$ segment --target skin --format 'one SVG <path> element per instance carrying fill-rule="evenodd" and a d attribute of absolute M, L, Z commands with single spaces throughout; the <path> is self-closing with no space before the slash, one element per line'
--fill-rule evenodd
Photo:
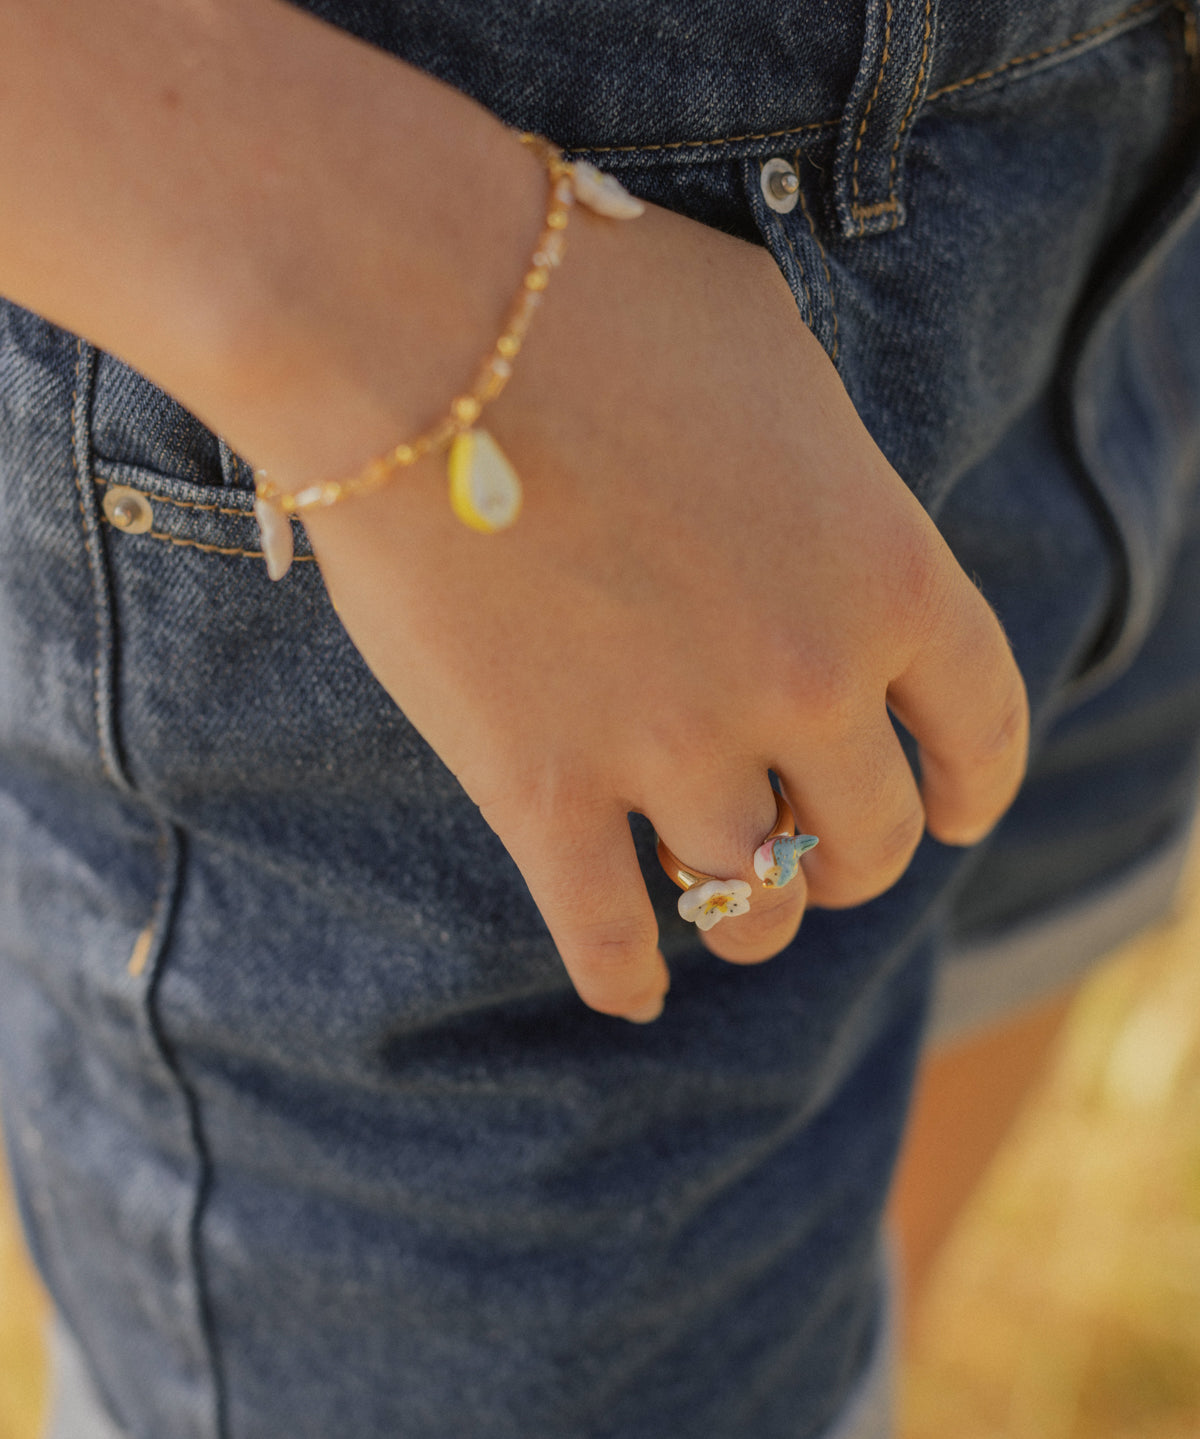
<path fill-rule="evenodd" d="M 971 843 L 989 830 L 1013 798 L 1024 768 L 1028 720 L 1023 686 L 996 619 L 866 431 L 765 251 L 653 207 L 636 222 L 616 223 L 576 210 L 566 257 L 488 426 L 523 477 L 526 508 L 513 530 L 485 537 L 460 526 L 446 504 L 442 461 L 428 458 L 381 492 L 305 517 L 324 576 L 346 629 L 381 682 L 456 775 L 518 863 L 583 1001 L 604 1013 L 646 1022 L 660 1011 L 669 981 L 625 816 L 639 810 L 695 868 L 756 884 L 751 913 L 716 926 L 703 942 L 731 963 L 764 961 L 791 941 L 807 904 L 851 906 L 879 894 L 902 874 L 924 829 L 949 844 Z M 496 337 L 541 225 L 546 185 L 540 163 L 473 101 L 275 1 L 7 0 L 0 22 L 0 187 L 0 291 L 129 359 L 288 488 L 354 472 L 368 459 L 438 418 Z M 768 768 L 780 775 L 801 827 L 822 837 L 796 882 L 779 892 L 758 888 L 750 856 L 774 820 Z M 887 716 L 889 707 L 920 743 L 923 782 L 914 783 Z"/>
<path fill-rule="evenodd" d="M 1078 990 L 1074 988 L 1041 1000 L 1017 1014 L 931 1051 L 922 1062 L 903 1148 L 893 1181 L 888 1218 L 898 1240 L 902 1263 L 903 1337 L 910 1342 L 917 1332 L 921 1302 L 940 1253 L 966 1205 L 1049 1068 Z"/>

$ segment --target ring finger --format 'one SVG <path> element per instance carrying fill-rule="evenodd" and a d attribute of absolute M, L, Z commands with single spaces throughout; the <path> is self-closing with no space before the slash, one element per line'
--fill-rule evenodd
<path fill-rule="evenodd" d="M 789 862 L 797 844 L 785 840 L 777 849 L 784 868 L 776 864 L 767 878 L 784 882 L 768 886 L 755 870 L 755 855 L 767 837 L 776 832 L 781 811 L 764 767 L 735 781 L 728 781 L 714 788 L 711 781 L 697 783 L 676 794 L 667 806 L 657 805 L 651 814 L 662 844 L 668 847 L 663 866 L 676 879 L 674 858 L 690 883 L 680 897 L 680 914 L 698 924 L 703 944 L 720 957 L 736 963 L 754 963 L 771 957 L 789 944 L 800 924 L 805 902 L 804 877 L 797 864 Z M 765 871 L 773 856 L 765 851 L 759 866 Z"/>

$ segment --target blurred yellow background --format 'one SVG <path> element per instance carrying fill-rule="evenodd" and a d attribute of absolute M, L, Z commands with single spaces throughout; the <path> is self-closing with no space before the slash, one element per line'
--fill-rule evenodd
<path fill-rule="evenodd" d="M 910 1342 L 903 1388 L 903 1439 L 1196 1439 L 1200 1434 L 1200 849 L 1195 846 L 1174 917 L 1113 957 L 1085 984 L 1071 1011 L 1049 1073 L 1036 1091 L 935 1267 Z"/>
<path fill-rule="evenodd" d="M 902 1439 L 1195 1439 L 1200 1433 L 1200 850 L 1195 852 L 1174 918 L 1114 957 L 1086 984 L 1071 1012 L 1057 1056 L 935 1268 L 909 1347 L 903 1382 Z M 7 1191 L 0 1192 L 0 1439 L 36 1439 L 41 1424 L 45 1377 L 39 1334 L 45 1303 L 26 1265 Z"/>
<path fill-rule="evenodd" d="M 8 1189 L 0 1165 L 0 1439 L 36 1439 L 40 1429 L 44 1398 L 45 1369 L 41 1343 L 41 1326 L 46 1304 L 26 1259 Z"/>

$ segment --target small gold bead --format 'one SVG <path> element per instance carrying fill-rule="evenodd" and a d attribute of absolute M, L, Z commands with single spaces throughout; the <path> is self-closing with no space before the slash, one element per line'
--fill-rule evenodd
<path fill-rule="evenodd" d="M 373 489 L 422 456 L 445 449 L 460 436 L 484 433 L 473 428 L 486 404 L 500 395 L 512 374 L 512 362 L 522 348 L 522 342 L 555 267 L 561 262 L 571 209 L 577 201 L 576 182 L 586 172 L 562 156 L 562 152 L 541 137 L 522 133 L 521 142 L 532 148 L 547 168 L 550 191 L 542 229 L 519 291 L 514 298 L 506 326 L 478 370 L 469 391 L 454 397 L 443 419 L 410 442 L 402 443 L 368 464 L 353 477 L 312 485 L 294 494 L 286 493 L 263 472 L 255 472 L 258 499 L 289 515 L 316 506 L 332 505 L 347 497 Z M 125 513 L 120 511 L 113 523 L 125 524 Z"/>
<path fill-rule="evenodd" d="M 444 448 L 463 427 L 448 417 L 427 434 L 428 449 L 436 451 Z"/>
<path fill-rule="evenodd" d="M 502 391 L 511 375 L 511 365 L 503 358 L 494 358 L 485 367 L 475 387 L 475 394 L 483 401 L 493 401 Z"/>
<path fill-rule="evenodd" d="M 525 336 L 532 322 L 533 315 L 542 299 L 542 292 L 534 290 L 526 290 L 520 303 L 511 318 L 509 325 L 508 333 L 519 341 Z"/>

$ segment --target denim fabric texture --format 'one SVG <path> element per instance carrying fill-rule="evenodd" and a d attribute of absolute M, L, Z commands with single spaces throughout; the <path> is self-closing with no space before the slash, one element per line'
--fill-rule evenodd
<path fill-rule="evenodd" d="M 1200 184 L 1193 6 L 1151 0 L 596 1 L 324 0 L 307 8 L 471 92 L 509 123 L 537 130 L 605 166 L 643 196 L 769 247 L 870 430 L 1002 617 L 1031 691 L 1037 743 L 1029 787 L 990 843 L 968 856 L 926 840 L 901 884 L 857 911 L 810 913 L 792 950 L 749 971 L 711 959 L 678 917 L 646 823 L 634 822 L 674 981 L 664 1018 L 644 1030 L 588 1012 L 575 997 L 515 866 L 446 770 L 382 692 L 339 627 L 300 529 L 295 569 L 273 586 L 259 557 L 248 466 L 122 361 L 10 304 L 0 307 L 0 1068 L 12 1169 L 34 1254 L 112 1421 L 132 1439 L 696 1439 L 816 1439 L 851 1411 L 881 1331 L 880 1221 L 937 960 L 948 948 L 1100 889 L 1178 838 L 1193 800 L 1200 715 Z M 797 165 L 801 201 L 786 215 L 765 204 L 759 167 L 774 155 Z M 146 496 L 153 524 L 135 535 L 108 525 L 102 499 L 115 483 Z"/>

